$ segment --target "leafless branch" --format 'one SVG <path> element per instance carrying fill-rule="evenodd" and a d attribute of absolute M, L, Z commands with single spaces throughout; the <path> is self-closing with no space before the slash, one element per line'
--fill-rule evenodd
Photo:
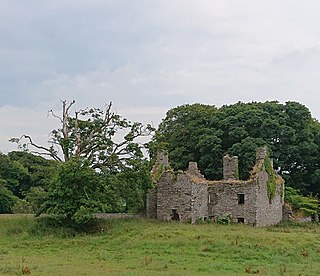
<path fill-rule="evenodd" d="M 48 116 L 51 112 L 51 115 L 55 118 L 59 119 L 59 120 L 62 124 L 63 122 L 62 118 L 54 114 L 53 110 L 49 110 L 48 112 Z"/>
<path fill-rule="evenodd" d="M 115 113 L 111 112 L 112 104 L 112 102 L 108 102 L 110 103 L 106 105 L 105 116 L 104 121 L 104 125 L 107 126 L 108 126 L 114 114 Z"/>
<path fill-rule="evenodd" d="M 19 140 L 19 143 L 23 137 L 28 140 L 29 140 L 29 144 L 38 149 L 41 150 L 45 151 L 45 153 L 37 152 L 39 154 L 46 155 L 50 156 L 57 161 L 62 162 L 61 158 L 60 158 L 55 154 L 54 153 L 51 149 L 43 146 L 40 146 L 34 143 L 32 139 L 29 135 L 22 135 Z"/>

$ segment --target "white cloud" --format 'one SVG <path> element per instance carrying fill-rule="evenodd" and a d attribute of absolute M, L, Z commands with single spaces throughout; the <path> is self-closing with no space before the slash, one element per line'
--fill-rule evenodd
<path fill-rule="evenodd" d="M 35 142 L 44 145 L 46 145 L 50 135 L 51 130 L 58 127 L 57 121 L 51 117 L 47 117 L 47 110 L 42 107 L 38 107 L 37 109 L 23 108 L 11 106 L 2 106 L 0 109 L 0 123 L 1 127 L 0 138 L 0 152 L 6 152 L 14 150 L 17 150 L 17 144 L 9 142 L 9 139 L 14 138 L 20 138 L 23 134 L 32 135 Z"/>
<path fill-rule="evenodd" d="M 181 104 L 197 102 L 219 105 L 234 103 L 238 101 L 295 100 L 307 105 L 316 117 L 320 118 L 317 103 L 320 99 L 318 92 L 320 84 L 318 75 L 320 60 L 319 12 L 320 2 L 313 0 L 305 2 L 286 0 L 281 1 L 221 0 L 181 0 L 159 1 L 152 0 L 122 1 L 110 0 L 50 1 L 1 1 L 0 6 L 0 93 L 1 135 L 0 150 L 8 149 L 6 138 L 28 131 L 44 140 L 54 124 L 49 126 L 44 118 L 47 109 L 60 109 L 60 99 L 76 99 L 78 107 L 93 106 L 101 107 L 106 102 L 113 101 L 117 111 L 132 120 L 159 122 L 167 109 Z"/>

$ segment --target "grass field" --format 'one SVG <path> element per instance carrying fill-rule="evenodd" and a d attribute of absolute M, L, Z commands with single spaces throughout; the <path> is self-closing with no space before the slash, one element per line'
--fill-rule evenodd
<path fill-rule="evenodd" d="M 265 228 L 256 228 L 244 225 L 230 225 L 202 224 L 194 225 L 179 223 L 166 223 L 141 219 L 137 220 L 129 219 L 118 219 L 104 220 L 101 225 L 100 233 L 92 235 L 76 234 L 64 229 L 47 228 L 40 222 L 29 216 L 0 216 L 0 275 L 22 275 L 23 273 L 33 275 L 246 275 L 250 274 L 267 275 L 320 275 L 320 226 L 315 224 L 287 225 Z"/>

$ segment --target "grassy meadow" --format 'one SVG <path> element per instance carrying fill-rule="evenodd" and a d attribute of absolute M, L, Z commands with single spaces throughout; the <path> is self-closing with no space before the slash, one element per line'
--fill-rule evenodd
<path fill-rule="evenodd" d="M 116 219 L 102 220 L 98 234 L 77 234 L 70 230 L 45 226 L 42 220 L 35 219 L 31 216 L 8 215 L 0 217 L 0 275 L 136 275 L 247 275 L 251 274 L 266 275 L 320 275 L 320 226 L 316 224 L 284 225 L 274 227 L 260 228 L 244 225 L 231 225 L 201 224 L 193 225 L 173 222 L 167 223 L 141 219 Z"/>

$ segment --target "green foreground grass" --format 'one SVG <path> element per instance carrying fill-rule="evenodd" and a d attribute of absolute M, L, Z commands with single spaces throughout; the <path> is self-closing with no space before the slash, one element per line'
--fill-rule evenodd
<path fill-rule="evenodd" d="M 41 222 L 29 216 L 0 216 L 0 275 L 23 275 L 22 271 L 31 275 L 242 275 L 254 274 L 265 275 L 320 275 L 320 226 L 316 224 L 292 225 L 283 225 L 265 228 L 256 228 L 244 225 L 228 225 L 206 224 L 193 225 L 173 222 L 167 223 L 141 219 L 137 220 L 129 219 L 113 219 L 101 221 L 100 234 L 75 234 L 65 229 L 45 228 Z"/>

